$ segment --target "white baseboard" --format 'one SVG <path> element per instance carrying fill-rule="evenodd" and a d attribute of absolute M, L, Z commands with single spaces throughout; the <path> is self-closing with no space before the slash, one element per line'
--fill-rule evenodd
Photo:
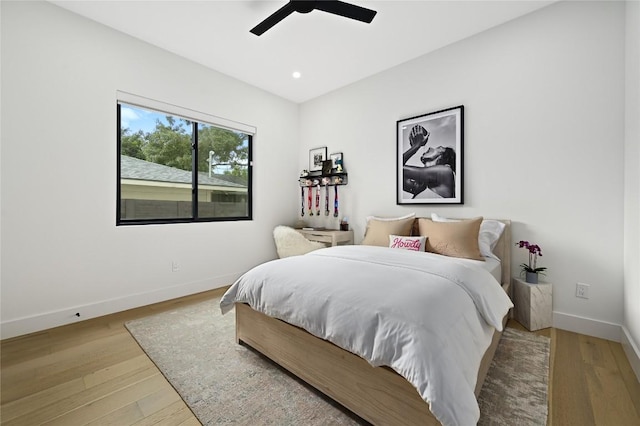
<path fill-rule="evenodd" d="M 592 319 L 554 311 L 553 314 L 553 327 L 586 335 L 600 338 L 617 342 L 621 342 L 621 325 Z"/>
<path fill-rule="evenodd" d="M 148 292 L 129 295 L 124 297 L 111 299 L 49 312 L 2 322 L 0 326 L 0 338 L 5 339 L 48 329 L 106 315 L 181 297 L 226 286 L 234 282 L 242 273 L 238 273 L 209 279 L 191 282 Z M 79 318 L 75 313 L 80 313 Z"/>
<path fill-rule="evenodd" d="M 623 324 L 622 328 L 621 339 L 621 343 L 626 355 L 635 374 L 639 382 L 640 380 L 640 350 L 638 346 L 634 341 L 631 336 L 629 332 Z"/>

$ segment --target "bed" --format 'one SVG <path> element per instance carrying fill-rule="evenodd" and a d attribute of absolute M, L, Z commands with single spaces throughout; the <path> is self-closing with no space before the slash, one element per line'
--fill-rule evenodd
<path fill-rule="evenodd" d="M 413 253 L 381 247 L 343 246 L 321 249 L 303 256 L 277 260 L 254 268 L 238 280 L 221 299 L 221 307 L 224 313 L 236 307 L 236 340 L 255 349 L 369 422 L 376 425 L 409 425 L 468 424 L 477 422 L 477 397 L 498 344 L 511 304 L 500 298 L 510 291 L 510 221 L 501 219 L 504 229 L 491 248 L 495 261 L 482 262 L 429 253 Z M 425 350 L 424 341 L 413 336 L 413 305 L 432 291 L 447 291 L 445 299 L 455 300 L 453 308 L 439 302 L 427 311 L 439 311 L 436 317 L 451 315 L 444 324 L 452 329 L 440 334 L 440 326 L 427 324 L 432 341 L 439 341 L 438 348 Z M 377 324 L 373 333 L 350 315 L 361 310 L 355 301 L 351 309 L 337 308 L 331 297 L 334 288 L 348 293 L 341 300 L 364 299 L 365 306 L 375 306 L 376 291 L 381 290 L 387 299 L 398 299 L 400 306 L 386 308 L 387 301 L 366 314 Z M 374 276 L 383 276 L 387 270 L 395 277 L 406 277 L 411 284 L 422 273 L 434 275 L 434 285 L 411 287 L 411 292 L 423 292 L 408 299 L 376 283 Z M 450 278 L 450 267 L 473 279 L 470 289 L 462 288 L 462 279 Z M 328 289 L 318 288 L 312 278 L 334 274 Z M 317 325 L 306 317 L 326 316 L 337 320 Z M 318 308 L 302 306 L 304 299 L 321 300 Z M 283 282 L 286 290 L 276 289 L 268 280 Z M 480 306 L 495 303 L 501 307 L 495 311 Z M 361 279 L 353 280 L 350 270 L 356 268 Z M 366 291 L 355 287 L 358 281 L 366 281 Z M 413 232 L 418 234 L 417 219 L 411 219 Z M 444 359 L 444 365 L 429 364 L 434 359 Z M 395 323 L 380 319 L 389 313 Z M 497 296 L 490 284 L 500 289 L 501 296 Z M 461 307 L 469 304 L 475 307 L 474 312 Z M 351 334 L 346 337 L 340 335 L 345 328 Z M 294 273 L 279 270 L 284 265 Z M 305 288 L 299 281 L 312 282 Z M 413 261 L 421 255 L 419 267 Z M 395 341 L 390 347 L 385 347 L 387 341 Z M 456 338 L 458 332 L 468 337 Z M 397 293 L 406 294 L 402 286 Z M 449 280 L 456 285 L 440 283 Z M 329 264 L 333 270 L 323 270 Z M 319 266 L 310 270 L 309 265 Z"/>

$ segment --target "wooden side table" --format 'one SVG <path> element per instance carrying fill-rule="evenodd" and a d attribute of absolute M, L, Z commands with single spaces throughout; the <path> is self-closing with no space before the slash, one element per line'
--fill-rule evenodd
<path fill-rule="evenodd" d="M 513 290 L 514 316 L 517 321 L 531 331 L 547 328 L 552 326 L 552 283 L 546 283 L 530 284 L 519 278 L 513 278 Z"/>
<path fill-rule="evenodd" d="M 311 230 L 295 229 L 309 240 L 312 241 L 327 243 L 333 246 L 339 245 L 340 243 L 345 244 L 354 244 L 354 237 L 353 230 L 346 231 L 334 230 Z"/>

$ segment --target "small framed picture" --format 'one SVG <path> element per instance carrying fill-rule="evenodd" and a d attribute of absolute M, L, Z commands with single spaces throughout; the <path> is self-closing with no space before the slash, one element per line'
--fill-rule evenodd
<path fill-rule="evenodd" d="M 332 168 L 335 169 L 337 168 L 337 163 L 335 162 L 339 160 L 341 163 L 343 159 L 343 153 L 341 152 L 337 152 L 339 153 L 334 153 L 330 154 L 330 158 L 332 162 Z"/>
<path fill-rule="evenodd" d="M 323 160 L 322 170 L 322 174 L 325 175 L 331 174 L 332 170 L 332 161 L 330 160 L 325 160 L 324 162 Z"/>
<path fill-rule="evenodd" d="M 309 151 L 309 171 L 322 171 L 323 162 L 327 159 L 327 147 L 320 147 L 318 148 L 314 148 Z"/>

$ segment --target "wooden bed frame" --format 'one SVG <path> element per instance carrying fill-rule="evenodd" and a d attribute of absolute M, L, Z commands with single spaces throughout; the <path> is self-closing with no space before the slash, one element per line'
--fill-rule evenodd
<path fill-rule="evenodd" d="M 365 360 L 325 340 L 316 337 L 302 329 L 254 310 L 247 305 L 238 303 L 236 307 L 236 339 L 238 343 L 250 346 L 367 421 L 375 425 L 440 425 L 431 413 L 428 405 L 413 386 L 401 376 L 388 367 L 373 367 Z M 510 295 L 510 267 L 511 239 L 510 220 L 501 220 L 506 226 L 494 252 L 502 261 L 502 286 Z M 475 393 L 478 397 L 502 333 L 495 331 L 491 345 L 484 355 L 479 371 Z M 505 325 L 509 314 L 502 320 Z"/>

